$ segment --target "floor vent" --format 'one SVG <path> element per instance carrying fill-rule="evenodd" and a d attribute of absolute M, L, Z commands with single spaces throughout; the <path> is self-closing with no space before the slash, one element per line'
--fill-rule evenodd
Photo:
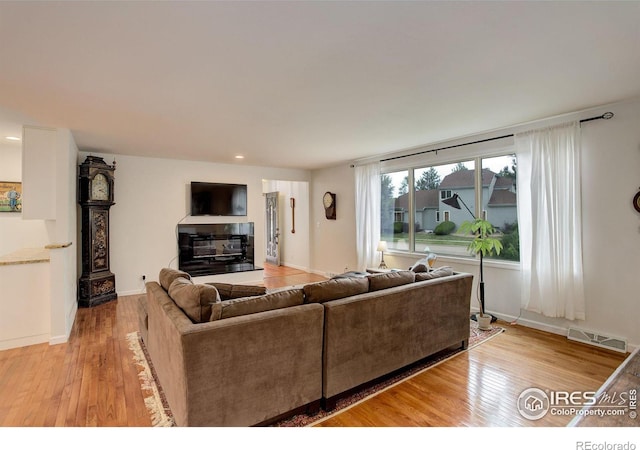
<path fill-rule="evenodd" d="M 600 347 L 624 353 L 627 353 L 627 343 L 624 339 L 602 335 L 594 332 L 573 328 L 569 328 L 568 333 L 568 339 L 581 342 Z"/>

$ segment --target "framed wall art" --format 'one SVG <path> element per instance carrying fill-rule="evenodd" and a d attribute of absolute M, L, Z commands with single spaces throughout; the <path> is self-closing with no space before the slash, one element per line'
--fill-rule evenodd
<path fill-rule="evenodd" d="M 22 212 L 22 182 L 12 182 L 0 181 L 0 212 Z"/>

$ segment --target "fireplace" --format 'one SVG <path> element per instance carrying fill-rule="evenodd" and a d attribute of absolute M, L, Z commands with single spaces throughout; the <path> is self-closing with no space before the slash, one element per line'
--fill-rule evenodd
<path fill-rule="evenodd" d="M 179 269 L 188 273 L 192 276 L 200 276 L 250 271 L 257 269 L 254 263 L 254 222 L 244 223 L 210 224 L 178 224 L 179 264 Z"/>

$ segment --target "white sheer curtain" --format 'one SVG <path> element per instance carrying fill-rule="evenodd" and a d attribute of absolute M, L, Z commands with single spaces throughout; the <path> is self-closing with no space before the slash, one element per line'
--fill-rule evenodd
<path fill-rule="evenodd" d="M 518 165 L 517 180 L 521 267 L 522 271 L 522 308 L 551 317 L 562 317 L 572 320 L 585 318 L 582 253 L 580 123 L 574 122 L 553 127 L 516 134 L 515 139 Z"/>
<path fill-rule="evenodd" d="M 377 245 L 380 238 L 380 225 L 381 191 L 380 168 L 379 161 L 364 165 L 355 167 L 355 181 L 356 231 L 356 244 L 358 260 L 358 270 L 364 271 L 368 267 L 372 267 L 375 263 Z"/>

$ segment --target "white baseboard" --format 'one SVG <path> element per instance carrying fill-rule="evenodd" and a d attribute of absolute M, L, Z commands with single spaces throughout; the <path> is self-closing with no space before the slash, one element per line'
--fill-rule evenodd
<path fill-rule="evenodd" d="M 48 334 L 40 334 L 42 335 L 29 336 L 18 338 L 4 340 L 0 342 L 0 350 L 5 350 L 37 344 L 46 343 L 50 340 Z"/>
<path fill-rule="evenodd" d="M 144 290 L 134 290 L 117 292 L 117 296 L 123 296 L 138 295 L 142 295 L 146 294 L 146 289 L 142 289 Z"/>
<path fill-rule="evenodd" d="M 316 274 L 317 275 L 326 276 L 327 271 L 315 270 L 310 270 L 310 273 Z"/>
<path fill-rule="evenodd" d="M 548 332 L 566 337 L 570 328 L 566 327 L 552 325 L 520 317 L 505 315 L 490 311 L 487 312 L 507 322 L 511 323 L 516 322 L 517 324 L 542 331 Z M 640 347 L 640 345 L 636 344 L 627 343 L 627 351 L 632 352 Z"/>
<path fill-rule="evenodd" d="M 59 336 L 52 336 L 49 340 L 49 344 L 52 345 L 62 344 L 68 342 L 68 340 L 69 336 L 61 335 Z"/>
<path fill-rule="evenodd" d="M 282 263 L 281 261 L 281 265 L 284 266 L 295 269 L 300 270 L 306 272 L 311 272 L 309 268 L 307 267 L 302 266 L 294 264 L 291 264 L 283 261 Z"/>
<path fill-rule="evenodd" d="M 489 313 L 507 322 L 511 323 L 515 322 L 520 325 L 535 329 L 552 333 L 564 336 L 567 336 L 568 332 L 568 328 L 566 327 L 557 326 L 519 317 L 501 314 L 497 313 L 493 311 L 486 311 Z"/>

